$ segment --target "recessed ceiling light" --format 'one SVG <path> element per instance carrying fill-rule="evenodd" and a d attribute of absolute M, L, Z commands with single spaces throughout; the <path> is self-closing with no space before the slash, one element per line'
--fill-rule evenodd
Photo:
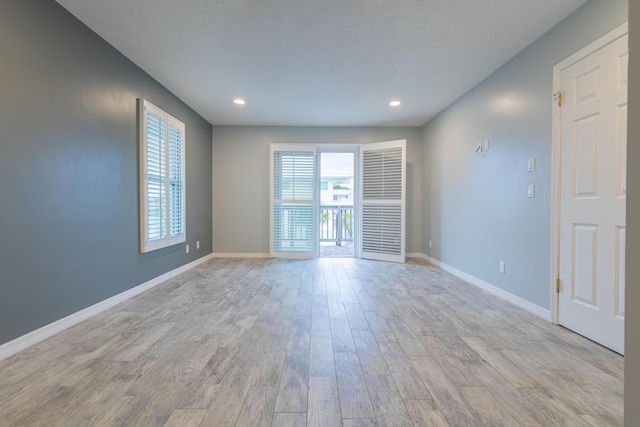
<path fill-rule="evenodd" d="M 245 104 L 245 100 L 244 99 L 236 98 L 233 102 L 238 105 L 243 105 Z"/>
<path fill-rule="evenodd" d="M 401 103 L 401 102 L 397 100 L 394 100 L 389 103 L 390 106 L 395 107 L 399 106 Z"/>

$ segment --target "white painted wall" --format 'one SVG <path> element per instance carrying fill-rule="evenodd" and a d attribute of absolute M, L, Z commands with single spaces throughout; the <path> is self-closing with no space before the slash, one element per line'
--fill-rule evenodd
<path fill-rule="evenodd" d="M 421 128 L 392 127 L 380 128 L 279 127 L 213 126 L 213 196 L 214 201 L 213 252 L 220 254 L 265 254 L 269 252 L 269 143 L 359 144 L 402 139 L 407 139 L 407 252 L 422 252 L 421 239 L 421 199 L 422 139 Z"/>
<path fill-rule="evenodd" d="M 424 126 L 423 176 L 423 248 L 430 256 L 471 275 L 546 309 L 550 306 L 551 131 L 553 66 L 627 20 L 628 0 L 592 0 L 523 51 L 434 119 Z M 486 138 L 490 139 L 490 150 L 482 154 L 475 153 L 476 143 Z M 537 157 L 536 172 L 527 172 L 528 157 Z M 536 198 L 527 197 L 527 184 L 536 184 Z M 506 274 L 499 274 L 499 263 L 502 259 L 506 264 Z M 428 240 L 434 243 L 429 253 Z"/>

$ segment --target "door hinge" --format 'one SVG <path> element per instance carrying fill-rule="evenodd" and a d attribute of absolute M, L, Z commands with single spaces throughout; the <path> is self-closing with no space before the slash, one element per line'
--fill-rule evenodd
<path fill-rule="evenodd" d="M 561 289 L 561 281 L 558 277 L 556 280 L 556 292 L 559 293 L 560 293 Z"/>
<path fill-rule="evenodd" d="M 563 105 L 563 95 L 562 91 L 559 91 L 553 94 L 554 98 L 554 99 L 557 103 L 557 106 L 560 107 Z"/>

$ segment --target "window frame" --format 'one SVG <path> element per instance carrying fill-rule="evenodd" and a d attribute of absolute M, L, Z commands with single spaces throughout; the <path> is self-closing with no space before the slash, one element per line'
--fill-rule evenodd
<path fill-rule="evenodd" d="M 140 252 L 145 253 L 186 242 L 186 128 L 184 123 L 148 101 L 140 98 L 139 103 L 139 174 L 140 194 L 139 201 L 140 245 Z M 159 218 L 160 226 L 153 231 L 160 232 L 160 237 L 154 238 L 150 236 L 150 218 L 149 153 L 152 148 L 159 152 L 160 159 L 156 164 L 160 180 L 155 190 L 159 193 L 160 201 L 157 208 L 160 212 Z M 152 147 L 149 137 L 149 115 L 159 118 L 159 141 L 155 142 L 156 147 Z M 176 227 L 175 216 L 176 211 L 180 217 L 177 224 L 178 232 L 174 232 Z M 178 135 L 179 145 L 172 136 L 172 130 L 174 135 Z M 178 185 L 178 192 L 174 191 Z"/>

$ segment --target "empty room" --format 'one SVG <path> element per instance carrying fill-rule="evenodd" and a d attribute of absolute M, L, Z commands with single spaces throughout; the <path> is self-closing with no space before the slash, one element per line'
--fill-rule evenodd
<path fill-rule="evenodd" d="M 632 168 L 640 152 L 640 5 L 626 0 L 330 1 L 258 0 L 1 0 L 0 5 L 0 389 L 0 426 L 542 426 L 640 426 L 640 294 L 640 169 Z"/>

